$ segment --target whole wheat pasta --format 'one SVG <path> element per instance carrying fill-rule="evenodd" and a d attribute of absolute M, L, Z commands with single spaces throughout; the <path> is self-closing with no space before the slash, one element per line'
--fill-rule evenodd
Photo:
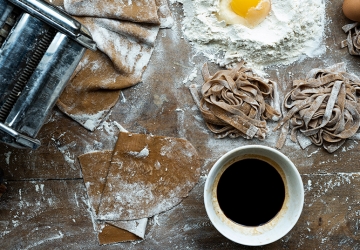
<path fill-rule="evenodd" d="M 348 48 L 349 54 L 352 55 L 360 55 L 360 33 L 359 24 L 357 21 L 356 23 L 348 24 L 343 26 L 342 28 L 345 33 L 347 33 L 347 39 L 342 41 L 341 44 L 341 48 L 349 47 Z"/>
<path fill-rule="evenodd" d="M 267 131 L 266 120 L 270 119 L 277 120 L 280 116 L 279 112 L 265 101 L 265 99 L 271 99 L 274 87 L 276 87 L 276 83 L 268 80 L 263 79 L 253 74 L 252 70 L 244 66 L 244 60 L 237 65 L 237 66 L 230 70 L 221 70 L 217 72 L 212 76 L 210 75 L 207 64 L 203 65 L 202 73 L 204 80 L 201 91 L 202 96 L 198 104 L 208 128 L 220 138 L 228 137 L 235 138 L 241 136 L 248 139 L 255 137 L 260 139 L 264 139 Z M 194 90 L 192 92 L 194 97 Z"/>
<path fill-rule="evenodd" d="M 323 146 L 327 151 L 331 153 L 335 151 L 344 143 L 346 139 L 354 135 L 357 131 L 360 125 L 359 103 L 360 85 L 360 79 L 354 75 L 347 73 L 344 63 L 340 63 L 326 69 L 314 69 L 309 72 L 305 80 L 293 80 L 293 89 L 284 97 L 283 108 L 287 112 L 274 130 L 276 130 L 282 127 L 281 135 L 276 147 L 281 148 L 285 141 L 286 134 L 291 130 L 291 140 L 295 142 L 298 141 L 299 132 L 304 136 L 310 139 L 312 143 L 318 146 Z"/>

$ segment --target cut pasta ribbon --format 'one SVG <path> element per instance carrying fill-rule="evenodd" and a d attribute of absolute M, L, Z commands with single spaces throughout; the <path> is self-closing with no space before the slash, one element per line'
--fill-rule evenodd
<path fill-rule="evenodd" d="M 343 31 L 348 34 L 347 39 L 342 41 L 341 44 L 341 48 L 349 47 L 348 48 L 349 54 L 352 55 L 360 55 L 360 29 L 359 24 L 357 21 L 356 23 L 348 24 L 342 27 Z"/>
<path fill-rule="evenodd" d="M 334 152 L 344 143 L 346 139 L 354 135 L 357 131 L 360 125 L 359 112 L 360 108 L 359 104 L 360 84 L 360 79 L 356 76 L 346 72 L 346 68 L 344 63 L 339 63 L 325 69 L 314 69 L 309 72 L 305 80 L 293 80 L 293 90 L 286 94 L 283 104 L 284 109 L 287 113 L 274 130 L 276 130 L 282 127 L 282 131 L 276 147 L 280 149 L 283 145 L 287 134 L 291 129 L 291 140 L 295 142 L 298 141 L 303 149 L 310 144 L 303 142 L 310 139 L 312 143 L 318 146 L 322 146 L 330 153 Z"/>
<path fill-rule="evenodd" d="M 280 118 L 280 113 L 269 104 L 265 102 L 265 99 L 271 99 L 275 93 L 276 83 L 268 80 L 263 79 L 253 74 L 251 69 L 244 67 L 244 60 L 237 65 L 237 66 L 230 70 L 223 70 L 219 71 L 212 76 L 210 74 L 206 63 L 203 67 L 202 72 L 204 80 L 201 91 L 202 95 L 201 99 L 199 98 L 197 88 L 190 85 L 190 90 L 201 111 L 207 126 L 219 138 L 223 138 L 227 136 L 234 138 L 241 136 L 248 139 L 255 137 L 259 139 L 265 139 L 267 129 L 266 124 L 266 120 L 270 119 L 277 120 Z"/>

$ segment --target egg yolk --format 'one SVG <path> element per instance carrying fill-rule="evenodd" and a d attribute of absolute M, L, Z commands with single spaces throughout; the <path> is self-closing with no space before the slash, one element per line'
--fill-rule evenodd
<path fill-rule="evenodd" d="M 259 4 L 260 0 L 232 0 L 230 4 L 231 7 L 234 12 L 238 15 L 245 18 L 250 8 L 254 8 Z"/>
<path fill-rule="evenodd" d="M 224 20 L 228 24 L 241 24 L 250 28 L 253 28 L 262 22 L 270 12 L 271 4 L 270 0 L 220 0 L 219 5 L 217 16 L 219 20 Z"/>

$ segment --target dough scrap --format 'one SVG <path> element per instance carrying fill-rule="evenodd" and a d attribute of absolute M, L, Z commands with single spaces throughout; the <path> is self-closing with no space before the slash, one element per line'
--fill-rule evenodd
<path fill-rule="evenodd" d="M 124 242 L 133 241 L 138 241 L 144 239 L 128 231 L 118 227 L 112 225 L 107 223 L 104 223 L 99 226 L 98 233 L 98 238 L 99 242 L 101 245 L 108 244 Z"/>
<path fill-rule="evenodd" d="M 202 95 L 200 100 L 192 87 L 190 88 L 195 101 L 199 106 L 208 128 L 219 138 L 223 138 L 227 136 L 234 138 L 241 136 L 248 139 L 255 137 L 260 139 L 264 139 L 267 131 L 266 122 L 269 119 L 278 120 L 280 116 L 280 112 L 264 101 L 267 99 L 271 99 L 274 93 L 274 88 L 276 88 L 276 83 L 272 81 L 263 79 L 253 74 L 251 69 L 244 67 L 245 62 L 241 61 L 237 66 L 230 70 L 223 70 L 216 72 L 212 77 L 209 73 L 207 64 L 203 65 L 202 73 L 204 80 L 201 91 Z"/>
<path fill-rule="evenodd" d="M 291 128 L 291 140 L 306 146 L 310 144 L 303 143 L 299 136 L 299 132 L 304 136 L 310 139 L 312 143 L 318 146 L 322 146 L 330 153 L 334 152 L 344 143 L 346 139 L 354 135 L 360 126 L 360 116 L 359 112 L 360 108 L 359 102 L 360 86 L 360 79 L 356 76 L 346 72 L 346 68 L 344 63 L 339 63 L 325 69 L 313 69 L 307 75 L 305 80 L 293 80 L 293 88 L 284 98 L 283 106 L 287 113 L 274 129 L 276 130 L 282 127 L 281 135 L 276 147 L 280 149 L 284 144 L 287 133 Z"/>

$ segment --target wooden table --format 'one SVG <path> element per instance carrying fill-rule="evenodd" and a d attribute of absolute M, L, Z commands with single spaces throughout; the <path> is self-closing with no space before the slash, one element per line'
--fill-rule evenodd
<path fill-rule="evenodd" d="M 52 115 L 42 129 L 38 137 L 42 143 L 42 147 L 36 151 L 14 149 L 2 144 L 0 148 L 0 165 L 4 169 L 8 192 L 0 199 L 0 244 L 2 249 L 197 249 L 247 249 L 247 247 L 233 243 L 217 232 L 207 217 L 203 204 L 203 189 L 206 175 L 213 164 L 221 155 L 234 148 L 242 145 L 257 144 L 273 147 L 279 133 L 270 133 L 266 140 L 226 139 L 215 139 L 206 127 L 188 89 L 191 83 L 202 84 L 202 78 L 200 72 L 201 67 L 207 59 L 195 54 L 188 42 L 182 36 L 180 21 L 183 16 L 181 5 L 177 3 L 170 5 L 177 23 L 172 29 L 161 30 L 148 68 L 141 83 L 131 88 L 123 90 L 119 101 L 103 124 L 95 132 L 89 132 L 55 108 Z M 203 165 L 200 181 L 182 203 L 171 210 L 150 219 L 145 240 L 138 243 L 125 243 L 103 246 L 99 246 L 88 206 L 88 199 L 77 157 L 85 152 L 96 150 L 112 149 L 116 140 L 117 127 L 111 125 L 115 120 L 130 132 L 186 138 L 193 144 L 201 157 Z M 348 140 L 341 149 L 332 154 L 327 153 L 324 149 L 311 146 L 304 150 L 288 140 L 282 151 L 294 162 L 302 176 L 305 192 L 305 202 L 302 214 L 296 226 L 283 238 L 262 249 L 360 249 L 360 188 L 359 143 L 355 140 Z M 311 58 L 291 65 L 271 68 L 266 71 L 271 79 L 278 82 L 282 95 L 291 88 L 292 79 L 304 78 L 305 74 L 314 67 L 325 67 L 343 61 L 347 64 L 349 72 L 358 74 L 360 58 L 348 55 L 347 49 L 340 49 L 340 43 L 346 36 L 340 28 L 348 22 L 342 14 L 341 7 L 342 1 L 333 1 L 327 0 L 326 53 L 317 58 Z M 197 68 L 197 76 L 192 82 L 185 79 Z M 210 63 L 210 71 L 214 73 L 218 69 L 216 65 Z M 275 123 L 269 123 L 269 127 L 274 127 Z M 110 127 L 113 131 L 109 132 L 105 129 Z"/>

